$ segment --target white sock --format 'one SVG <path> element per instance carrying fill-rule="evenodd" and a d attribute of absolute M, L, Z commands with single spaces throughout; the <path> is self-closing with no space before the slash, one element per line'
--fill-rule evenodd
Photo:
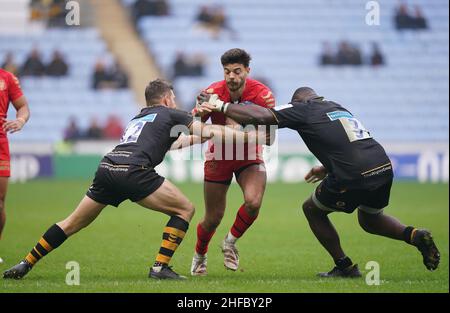
<path fill-rule="evenodd" d="M 154 272 L 160 272 L 162 268 L 162 266 L 153 266 L 152 268 Z"/>
<path fill-rule="evenodd" d="M 236 242 L 238 238 L 237 238 L 230 233 L 232 232 L 229 232 L 226 237 L 225 240 L 226 241 L 229 243 L 233 243 L 232 244 L 236 243 Z"/>
<path fill-rule="evenodd" d="M 205 254 L 203 255 L 196 252 L 195 253 L 195 257 L 200 258 L 205 258 L 207 254 Z"/>

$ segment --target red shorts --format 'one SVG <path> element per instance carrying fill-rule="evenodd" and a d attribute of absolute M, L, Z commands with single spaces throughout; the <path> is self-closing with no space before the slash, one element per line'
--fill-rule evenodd
<path fill-rule="evenodd" d="M 205 161 L 204 166 L 204 181 L 224 184 L 229 185 L 231 182 L 234 174 L 238 177 L 241 172 L 252 165 L 264 164 L 264 161 L 256 159 L 257 160 L 211 160 Z"/>
<path fill-rule="evenodd" d="M 2 139 L 0 139 L 0 177 L 10 177 L 10 159 L 9 144 L 8 140 Z"/>

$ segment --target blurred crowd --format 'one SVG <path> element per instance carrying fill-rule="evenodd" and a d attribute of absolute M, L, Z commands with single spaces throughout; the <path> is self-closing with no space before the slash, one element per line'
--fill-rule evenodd
<path fill-rule="evenodd" d="M 40 51 L 34 47 L 27 57 L 23 64 L 19 65 L 15 62 L 13 54 L 11 52 L 7 53 L 5 59 L 0 67 L 18 76 L 33 76 L 40 77 L 44 76 L 57 77 L 62 77 L 67 75 L 69 70 L 69 66 L 61 52 L 57 50 L 54 51 L 51 60 L 47 63 L 43 62 Z"/>
<path fill-rule="evenodd" d="M 176 79 L 178 77 L 183 76 L 187 76 L 194 77 L 203 76 L 205 73 L 206 59 L 205 55 L 200 53 L 196 53 L 191 55 L 187 55 L 183 52 L 179 51 L 176 55 L 173 65 L 172 74 L 172 79 Z"/>
<path fill-rule="evenodd" d="M 105 89 L 121 89 L 128 88 L 129 84 L 128 76 L 118 62 L 114 62 L 109 66 L 104 60 L 100 59 L 96 62 L 94 70 L 92 74 L 92 88 L 96 90 Z"/>
<path fill-rule="evenodd" d="M 320 58 L 320 65 L 324 66 L 328 66 L 332 65 L 336 66 L 349 65 L 358 66 L 365 65 L 378 66 L 385 65 L 385 58 L 379 47 L 378 43 L 372 43 L 372 50 L 368 56 L 364 56 L 359 47 L 355 44 L 351 43 L 347 41 L 341 41 L 336 48 L 329 42 L 323 42 L 322 52 Z"/>
<path fill-rule="evenodd" d="M 104 124 L 105 125 L 101 125 L 95 117 L 91 119 L 89 126 L 85 129 L 80 128 L 76 119 L 77 118 L 71 117 L 69 123 L 64 132 L 64 140 L 70 142 L 70 141 L 85 140 L 115 140 L 120 139 L 123 134 L 124 129 L 120 120 L 116 115 L 110 115 Z"/>
<path fill-rule="evenodd" d="M 211 38 L 215 39 L 219 39 L 224 34 L 228 34 L 233 39 L 237 39 L 237 34 L 235 30 L 231 27 L 229 22 L 228 17 L 223 6 L 217 5 L 201 5 L 199 9 L 194 21 L 196 29 L 200 31 L 204 31 L 209 34 Z"/>
<path fill-rule="evenodd" d="M 170 14 L 170 9 L 168 4 L 166 0 L 136 0 L 131 8 L 131 14 L 136 24 L 143 16 L 166 16 Z"/>
<path fill-rule="evenodd" d="M 42 21 L 46 22 L 48 27 L 62 27 L 66 26 L 65 18 L 66 16 L 65 6 L 66 4 L 66 0 L 31 0 L 30 5 L 31 21 Z"/>
<path fill-rule="evenodd" d="M 410 8 L 402 2 L 396 10 L 395 15 L 395 25 L 397 30 L 408 30 L 406 29 L 415 30 L 421 30 L 428 29 L 428 24 L 426 19 L 420 6 L 415 6 L 412 14 Z"/>

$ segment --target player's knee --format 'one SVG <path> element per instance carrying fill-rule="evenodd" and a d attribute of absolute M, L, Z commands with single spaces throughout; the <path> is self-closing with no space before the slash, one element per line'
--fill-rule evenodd
<path fill-rule="evenodd" d="M 261 206 L 261 200 L 257 198 L 253 198 L 249 199 L 246 199 L 245 202 L 245 206 L 247 210 L 250 214 L 252 213 L 256 214 L 258 213 Z"/>
<path fill-rule="evenodd" d="M 221 219 L 222 221 L 224 215 L 224 211 L 218 211 L 211 214 L 210 214 L 206 217 L 205 218 L 204 223 L 207 229 L 212 230 L 217 228 L 221 222 Z"/>
<path fill-rule="evenodd" d="M 195 213 L 195 207 L 192 202 L 188 202 L 185 206 L 183 210 L 183 215 L 186 220 L 190 222 L 190 221 Z"/>
<path fill-rule="evenodd" d="M 4 197 L 0 197 L 0 212 L 4 210 L 5 202 L 5 201 Z"/>

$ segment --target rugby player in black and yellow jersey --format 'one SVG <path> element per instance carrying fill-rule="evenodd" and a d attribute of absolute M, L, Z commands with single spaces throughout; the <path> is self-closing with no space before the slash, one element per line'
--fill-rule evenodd
<path fill-rule="evenodd" d="M 130 121 L 119 144 L 101 160 L 91 186 L 73 213 L 68 217 L 50 227 L 31 251 L 20 263 L 4 272 L 3 278 L 19 279 L 26 275 L 40 259 L 59 246 L 69 237 L 93 222 L 107 205 L 117 206 L 122 202 L 128 199 L 146 208 L 168 214 L 170 218 L 163 232 L 163 240 L 155 261 L 151 267 L 149 277 L 159 279 L 182 279 L 186 278 L 173 271 L 168 265 L 174 253 L 185 235 L 194 212 L 194 206 L 182 192 L 168 180 L 161 176 L 155 171 L 155 167 L 162 162 L 165 155 L 171 148 L 182 146 L 182 141 L 193 143 L 203 138 L 224 139 L 225 126 L 215 125 L 206 125 L 197 120 L 189 113 L 176 109 L 175 95 L 169 82 L 157 79 L 149 83 L 145 91 L 147 107 Z M 228 134 L 239 135 L 245 143 L 251 135 L 227 128 Z M 184 131 L 190 133 L 181 138 L 180 134 Z"/>
<path fill-rule="evenodd" d="M 240 123 L 258 125 L 276 125 L 280 128 L 289 128 L 298 132 L 309 149 L 323 165 L 315 167 L 305 176 L 305 180 L 312 183 L 322 181 L 310 198 L 303 203 L 303 210 L 313 232 L 319 241 L 333 258 L 336 266 L 328 272 L 318 274 L 322 277 L 361 277 L 359 269 L 342 250 L 338 234 L 327 216 L 332 212 L 340 212 L 351 213 L 358 208 L 358 218 L 360 226 L 369 233 L 404 241 L 418 248 L 423 257 L 423 262 L 428 270 L 436 270 L 440 260 L 440 254 L 429 231 L 404 225 L 396 219 L 383 213 L 383 209 L 388 205 L 393 177 L 392 165 L 383 148 L 351 113 L 340 105 L 317 95 L 314 90 L 308 87 L 303 87 L 296 90 L 290 103 L 273 108 L 263 108 L 257 105 L 224 103 L 216 98 L 211 101 L 211 95 L 201 94 L 202 103 L 210 101 L 208 105 L 213 111 L 221 111 L 227 116 Z"/>

